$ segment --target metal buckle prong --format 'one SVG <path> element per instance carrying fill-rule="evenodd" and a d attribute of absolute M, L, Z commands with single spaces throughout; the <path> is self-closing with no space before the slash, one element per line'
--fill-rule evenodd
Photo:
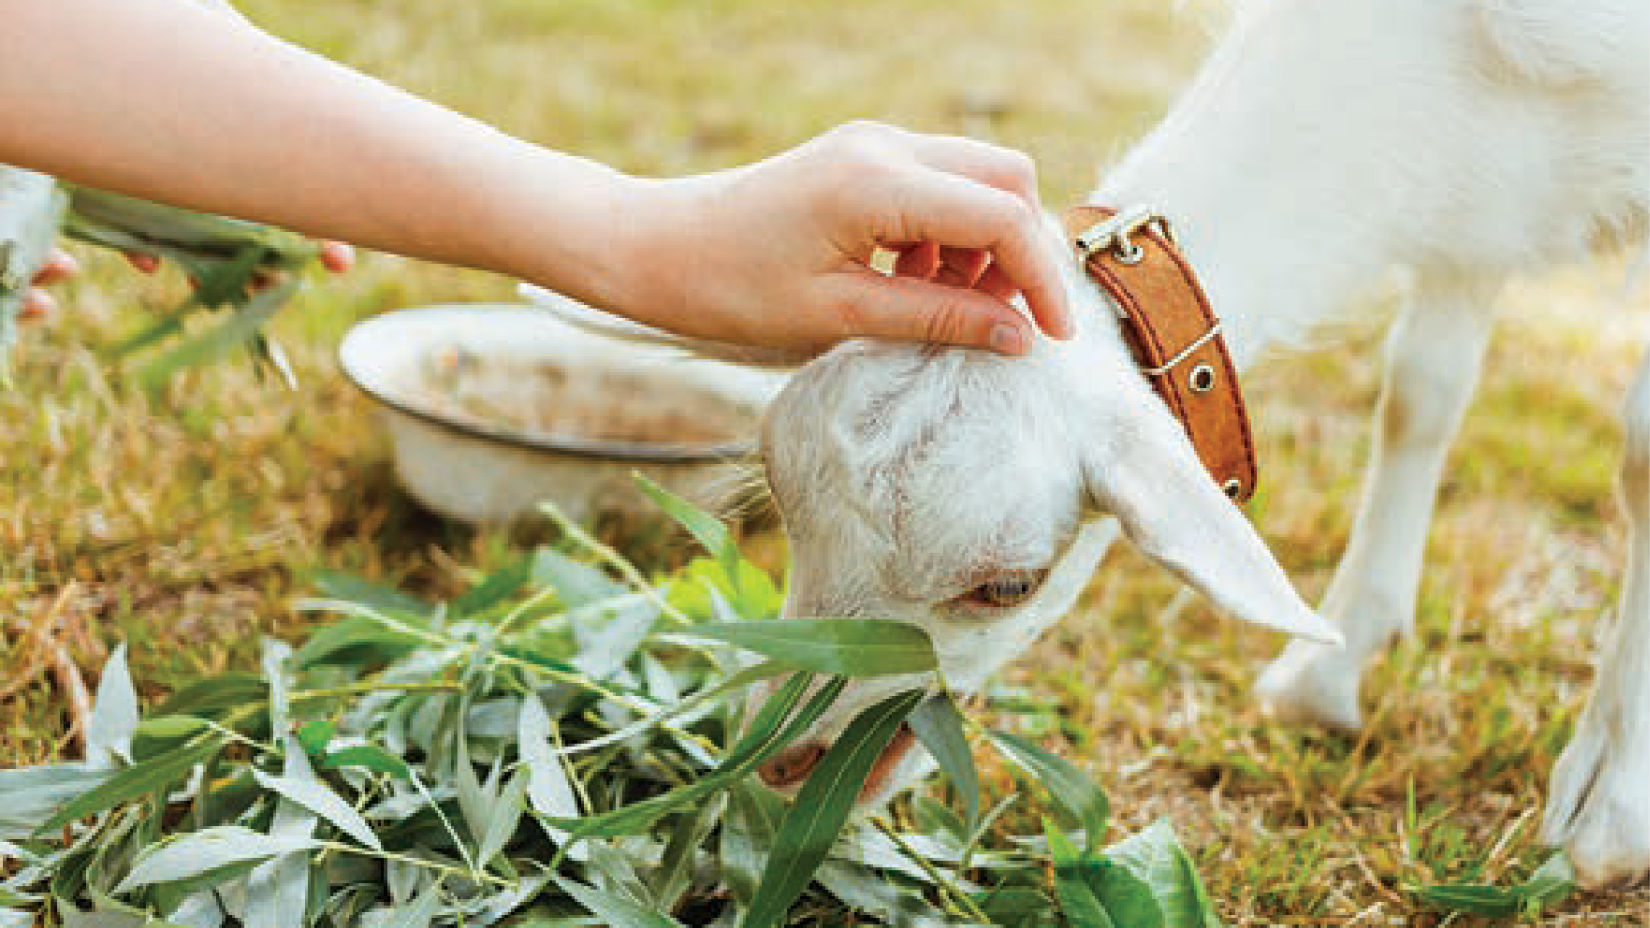
<path fill-rule="evenodd" d="M 1221 333 L 1222 324 L 1217 320 L 1213 326 L 1161 366 L 1150 368 L 1142 368 L 1142 372 L 1148 376 L 1161 376 L 1168 373 L 1206 344 Z"/>
<path fill-rule="evenodd" d="M 1147 225 L 1153 225 L 1164 238 L 1173 241 L 1172 231 L 1167 220 L 1146 205 L 1135 205 L 1118 211 L 1108 218 L 1096 223 L 1077 237 L 1075 243 L 1082 261 L 1086 261 L 1099 251 L 1112 248 L 1123 258 L 1139 254 L 1139 249 L 1129 238 Z"/>

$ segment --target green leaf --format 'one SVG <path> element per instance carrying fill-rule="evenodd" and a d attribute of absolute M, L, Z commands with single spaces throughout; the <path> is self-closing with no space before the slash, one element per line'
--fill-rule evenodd
<path fill-rule="evenodd" d="M 671 719 L 695 710 L 705 703 L 762 680 L 783 674 L 790 669 L 776 661 L 765 661 L 745 669 L 714 686 L 707 687 L 652 714 L 605 735 L 562 748 L 557 753 L 564 756 L 584 753 L 628 740 L 658 726 Z"/>
<path fill-rule="evenodd" d="M 360 843 L 376 850 L 384 850 L 381 841 L 361 815 L 338 795 L 318 780 L 306 781 L 290 777 L 268 775 L 254 769 L 252 773 L 260 785 L 311 811 Z"/>
<path fill-rule="evenodd" d="M 1513 888 L 1481 884 L 1455 884 L 1423 887 L 1417 890 L 1417 894 L 1427 903 L 1444 910 L 1499 917 L 1516 916 L 1520 911 L 1522 902 Z"/>
<path fill-rule="evenodd" d="M 498 777 L 501 770 L 502 757 L 497 760 L 485 785 L 478 780 L 469 752 L 467 725 L 461 723 L 454 738 L 453 784 L 461 813 L 473 840 L 479 842 L 487 829 L 497 797 Z M 460 715 L 467 719 L 467 710 L 461 710 Z"/>
<path fill-rule="evenodd" d="M 528 785 L 530 773 L 525 770 L 518 770 L 505 785 L 493 803 L 490 818 L 480 839 L 475 865 L 484 868 L 501 852 L 514 834 L 525 809 L 525 795 Z"/>
<path fill-rule="evenodd" d="M 1079 868 L 1092 891 L 1116 924 L 1136 928 L 1164 928 L 1164 916 L 1151 887 L 1127 868 L 1108 859 L 1089 859 Z"/>
<path fill-rule="evenodd" d="M 185 685 L 152 711 L 152 716 L 195 716 L 205 718 L 217 718 L 234 709 L 265 702 L 268 698 L 268 685 L 260 676 L 242 672 L 230 672 L 211 676 Z"/>
<path fill-rule="evenodd" d="M 674 908 L 681 895 L 690 888 L 693 876 L 693 854 L 704 842 L 710 831 L 720 819 L 728 801 L 725 795 L 719 795 L 697 810 L 688 810 L 681 816 L 672 832 L 660 862 L 649 880 L 649 889 L 662 908 L 669 910 Z"/>
<path fill-rule="evenodd" d="M 135 762 L 142 762 L 179 749 L 192 740 L 208 733 L 211 729 L 211 723 L 204 719 L 191 716 L 175 715 L 158 715 L 141 721 L 131 739 L 132 755 Z"/>
<path fill-rule="evenodd" d="M 250 342 L 301 286 L 301 279 L 291 277 L 254 294 L 224 322 L 194 338 L 188 340 L 145 365 L 140 374 L 141 381 L 150 389 L 157 388 L 177 370 L 218 360 L 232 349 Z M 245 257 L 238 259 L 234 271 L 240 271 L 243 263 L 248 275 L 261 258 L 261 253 L 249 251 Z M 208 281 L 202 280 L 202 290 L 206 287 Z"/>
<path fill-rule="evenodd" d="M 1551 855 L 1518 889 L 1523 901 L 1526 914 L 1536 914 L 1547 905 L 1558 902 L 1570 895 L 1577 887 L 1574 869 L 1565 852 L 1561 850 Z"/>
<path fill-rule="evenodd" d="M 606 892 L 555 874 L 553 880 L 581 905 L 611 928 L 683 928 L 680 923 L 664 914 L 645 908 L 614 893 Z"/>
<path fill-rule="evenodd" d="M 737 550 L 724 523 L 681 497 L 665 489 L 643 474 L 636 472 L 632 475 L 641 490 L 648 496 L 669 516 L 685 528 L 718 560 L 726 560 L 731 550 L 733 559 L 737 560 Z"/>
<path fill-rule="evenodd" d="M 314 840 L 299 836 L 278 837 L 260 834 L 238 825 L 224 825 L 201 830 L 153 847 L 140 854 L 128 874 L 115 889 L 115 893 L 123 894 L 140 887 L 188 880 L 231 865 L 265 860 L 282 854 L 319 847 Z"/>
<path fill-rule="evenodd" d="M 594 680 L 606 680 L 627 664 L 652 630 L 659 616 L 658 607 L 643 598 L 602 610 L 607 614 L 601 625 L 590 622 L 575 624 L 580 650 L 570 663 L 579 671 Z"/>
<path fill-rule="evenodd" d="M 89 894 L 94 907 L 92 911 L 86 911 L 74 906 L 64 906 L 59 909 L 63 928 L 184 928 L 173 923 L 152 918 L 148 912 L 118 902 L 93 891 Z"/>
<path fill-rule="evenodd" d="M 1069 762 L 1036 746 L 1025 739 L 1007 733 L 992 731 L 990 738 L 1008 758 L 1033 775 L 1045 786 L 1056 803 L 1085 833 L 1085 849 L 1092 852 L 1101 845 L 1109 820 L 1109 801 L 1105 793 L 1095 785 L 1076 767 Z"/>
<path fill-rule="evenodd" d="M 25 839 L 36 833 L 58 808 L 98 786 L 113 775 L 110 771 L 89 769 L 80 764 L 62 764 L 0 770 L 0 822 L 0 839 Z"/>
<path fill-rule="evenodd" d="M 480 582 L 450 603 L 450 613 L 455 619 L 482 613 L 505 602 L 526 584 L 531 574 L 532 562 L 530 558 L 518 557 L 505 566 L 489 574 Z"/>
<path fill-rule="evenodd" d="M 1052 918 L 1053 906 L 1048 897 L 1037 889 L 1025 886 L 1009 886 L 974 895 L 975 902 L 989 918 L 993 925 L 1011 925 L 1015 926 L 1035 924 L 1038 919 L 1044 917 Z"/>
<path fill-rule="evenodd" d="M 1481 884 L 1455 884 L 1421 887 L 1414 891 L 1425 901 L 1438 909 L 1499 917 L 1523 915 L 1538 915 L 1545 906 L 1563 899 L 1576 889 L 1573 867 L 1563 851 L 1554 854 L 1523 883 L 1509 887 Z"/>
<path fill-rule="evenodd" d="M 295 654 L 294 661 L 297 668 L 306 669 L 322 664 L 353 664 L 388 663 L 415 650 L 423 642 L 418 636 L 409 634 L 362 615 L 352 615 L 317 630 Z"/>
<path fill-rule="evenodd" d="M 271 728 L 278 738 L 284 737 L 289 728 L 289 704 L 286 665 L 292 653 L 291 647 L 279 639 L 265 638 L 262 643 L 261 665 L 264 677 L 269 687 L 269 712 Z"/>
<path fill-rule="evenodd" d="M 576 798 L 565 770 L 553 752 L 551 744 L 552 724 L 537 693 L 529 693 L 523 698 L 518 719 L 518 753 L 529 774 L 528 800 L 534 810 L 547 816 L 569 818 L 576 817 L 579 812 Z"/>
<path fill-rule="evenodd" d="M 598 567 L 570 557 L 552 548 L 544 547 L 536 551 L 531 562 L 530 579 L 535 585 L 552 588 L 563 607 L 570 610 L 588 606 L 628 594 L 629 590 L 626 586 L 612 579 Z"/>
<path fill-rule="evenodd" d="M 328 598 L 352 602 L 378 612 L 428 618 L 434 611 L 434 605 L 393 587 L 373 582 L 353 574 L 341 571 L 319 569 L 308 572 L 307 579 Z"/>
<path fill-rule="evenodd" d="M 322 769 L 333 770 L 348 767 L 357 767 L 393 776 L 402 780 L 410 780 L 411 772 L 406 762 L 385 750 L 373 745 L 356 745 L 329 752 L 319 761 Z"/>
<path fill-rule="evenodd" d="M 929 697 L 912 712 L 909 723 L 916 737 L 934 758 L 963 799 L 965 811 L 963 838 L 979 823 L 980 797 L 978 777 L 971 750 L 965 733 L 963 717 L 949 694 L 942 692 Z"/>
<path fill-rule="evenodd" d="M 722 879 L 741 906 L 748 906 L 760 881 L 762 869 L 771 851 L 773 839 L 785 814 L 785 801 L 767 788 L 751 784 L 737 784 L 730 791 L 729 805 L 720 830 L 719 861 Z"/>
<path fill-rule="evenodd" d="M 1081 853 L 1066 835 L 1052 821 L 1044 819 L 1044 828 L 1054 866 L 1054 887 L 1061 910 L 1073 926 L 1084 928 L 1111 928 L 1115 923 L 1092 891 L 1088 882 L 1083 878 L 1081 866 Z M 1129 923 L 1126 928 L 1146 928 Z"/>
<path fill-rule="evenodd" d="M 195 765 L 203 762 L 223 747 L 223 736 L 213 734 L 201 736 L 177 749 L 126 768 L 64 805 L 38 829 L 40 834 L 58 830 L 70 822 L 102 811 L 122 803 L 163 791 L 184 777 Z"/>
<path fill-rule="evenodd" d="M 94 705 L 86 726 L 86 761 L 89 766 L 110 766 L 114 757 L 130 759 L 132 737 L 139 723 L 138 698 L 125 660 L 126 648 L 123 643 L 117 646 L 104 665 L 98 685 Z"/>
<path fill-rule="evenodd" d="M 966 925 L 929 904 L 918 891 L 904 888 L 870 867 L 833 857 L 825 861 L 814 874 L 814 880 L 844 904 L 856 910 L 873 914 L 885 923 L 898 925 L 955 926 Z"/>
<path fill-rule="evenodd" d="M 707 624 L 676 631 L 671 636 L 722 641 L 805 670 L 848 676 L 869 676 L 922 673 L 939 667 L 930 639 L 922 629 L 908 623 L 885 620 L 824 619 L 793 619 Z"/>
<path fill-rule="evenodd" d="M 321 756 L 336 733 L 336 725 L 328 719 L 310 719 L 297 728 L 296 737 L 300 745 L 307 754 L 314 756 Z"/>
<path fill-rule="evenodd" d="M 305 928 L 311 890 L 310 857 L 305 851 L 283 854 L 257 865 L 246 877 L 245 928 Z M 268 834 L 281 838 L 312 838 L 318 818 L 308 810 L 284 798 L 278 801 Z M 306 755 L 296 743 L 296 737 L 288 734 L 284 740 L 284 775 L 292 779 L 313 780 L 315 776 Z M 317 904 L 324 891 L 323 887 L 315 890 Z"/>
<path fill-rule="evenodd" d="M 827 752 L 802 787 L 775 837 L 774 848 L 743 924 L 744 928 L 767 928 L 780 924 L 792 903 L 801 895 L 848 819 L 871 770 L 901 724 L 924 697 L 924 690 L 907 690 L 879 703 L 856 716 Z"/>
<path fill-rule="evenodd" d="M 834 678 L 812 698 L 803 711 L 792 717 L 791 712 L 801 700 L 813 678 L 811 674 L 800 672 L 794 674 L 773 693 L 747 725 L 745 733 L 727 754 L 718 769 L 724 771 L 747 765 L 751 758 L 786 742 L 785 733 L 793 729 L 798 733 L 822 713 L 846 685 L 846 678 Z"/>
<path fill-rule="evenodd" d="M 580 819 L 547 818 L 552 824 L 571 830 L 575 835 L 610 837 L 644 831 L 669 812 L 700 801 L 739 782 L 792 740 L 808 729 L 840 695 L 847 678 L 835 677 L 786 722 L 786 716 L 799 700 L 811 677 L 807 674 L 796 674 L 763 708 L 752 722 L 746 734 L 716 769 L 687 785 L 646 800 L 629 804 L 609 812 Z"/>
<path fill-rule="evenodd" d="M 1193 864 L 1176 837 L 1167 819 L 1161 819 L 1104 851 L 1106 859 L 1128 871 L 1130 875 L 1148 887 L 1162 915 L 1164 928 L 1218 928 L 1221 924 L 1214 912 Z"/>
<path fill-rule="evenodd" d="M 380 928 L 428 928 L 434 919 L 440 907 L 441 897 L 441 880 L 434 880 L 418 898 L 406 905 L 390 910 L 391 914 L 386 920 L 375 923 Z"/>

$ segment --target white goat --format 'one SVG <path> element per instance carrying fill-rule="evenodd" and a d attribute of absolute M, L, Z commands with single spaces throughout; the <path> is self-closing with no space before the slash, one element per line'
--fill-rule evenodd
<path fill-rule="evenodd" d="M 793 566 L 786 616 L 903 618 L 931 633 L 951 687 L 973 689 L 1070 607 L 1117 530 L 1235 616 L 1341 646 L 1296 640 L 1260 678 L 1260 697 L 1279 714 L 1355 728 L 1359 676 L 1367 659 L 1411 624 L 1421 559 L 1443 458 L 1477 380 L 1499 286 L 1511 273 L 1582 255 L 1602 237 L 1642 237 L 1650 191 L 1650 9 L 1648 0 L 1252 0 L 1170 115 L 1109 175 L 1093 203 L 1150 205 L 1170 217 L 1209 294 L 1240 368 L 1359 306 L 1358 298 L 1393 265 L 1412 268 L 1414 285 L 1391 337 L 1371 473 L 1348 550 L 1318 616 L 1301 602 L 1255 532 L 1201 469 L 1184 432 L 1141 375 L 1100 292 L 1071 261 L 1067 285 L 1083 319 L 1075 341 L 1041 344 L 1027 360 L 865 341 L 844 345 L 800 370 L 771 409 L 763 435 L 767 475 L 790 537 Z M 1554 776 L 1544 836 L 1567 847 L 1586 884 L 1642 880 L 1650 871 L 1650 364 L 1628 396 L 1622 490 L 1632 538 L 1620 617 L 1600 664 L 1596 688 Z M 794 780 L 854 714 L 908 680 L 854 686 L 805 744 L 769 771 L 771 780 Z M 879 767 L 878 799 L 926 763 L 900 739 Z"/>

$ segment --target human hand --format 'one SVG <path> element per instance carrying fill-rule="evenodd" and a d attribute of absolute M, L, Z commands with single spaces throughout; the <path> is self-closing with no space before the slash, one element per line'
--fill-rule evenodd
<path fill-rule="evenodd" d="M 31 285 L 19 307 L 18 316 L 24 320 L 34 320 L 42 318 L 55 310 L 56 301 L 46 287 L 79 273 L 78 264 L 70 254 L 55 249 L 31 280 Z"/>
<path fill-rule="evenodd" d="M 337 241 L 319 242 L 319 250 L 316 258 L 325 269 L 335 274 L 345 273 L 353 268 L 355 261 L 354 247 L 346 243 Z M 142 253 L 127 253 L 123 256 L 135 269 L 145 274 L 153 274 L 160 267 L 161 259 L 154 254 Z M 261 271 L 253 276 L 252 290 L 263 290 L 280 280 L 280 272 Z"/>
<path fill-rule="evenodd" d="M 1028 351 L 1036 334 L 1031 321 L 1009 301 L 1020 294 L 1037 325 L 1053 338 L 1068 338 L 1073 330 L 1056 262 L 1059 251 L 1046 234 L 1031 161 L 1017 153 L 970 140 L 916 134 L 870 122 L 844 126 L 766 161 L 730 171 L 678 180 L 648 182 L 627 217 L 625 265 L 630 282 L 617 288 L 615 309 L 633 318 L 681 334 L 721 341 L 813 352 L 850 337 L 868 336 L 986 347 L 1011 355 Z M 898 253 L 892 277 L 874 271 L 869 262 L 879 248 Z"/>
<path fill-rule="evenodd" d="M 67 252 L 56 250 L 36 273 L 19 309 L 19 318 L 30 321 L 40 319 L 56 311 L 56 301 L 47 287 L 73 276 L 79 272 L 78 262 Z M 345 273 L 353 267 L 355 260 L 354 248 L 346 243 L 329 241 L 321 243 L 318 258 L 323 267 L 334 273 Z M 127 253 L 124 258 L 136 269 L 145 274 L 153 273 L 160 267 L 160 259 L 155 255 L 143 253 Z M 254 280 L 254 288 L 259 290 L 276 282 L 274 276 Z"/>

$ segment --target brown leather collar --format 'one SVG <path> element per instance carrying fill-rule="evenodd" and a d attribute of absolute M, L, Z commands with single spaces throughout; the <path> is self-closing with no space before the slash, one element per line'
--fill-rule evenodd
<path fill-rule="evenodd" d="M 1202 463 L 1228 496 L 1239 503 L 1249 499 L 1256 487 L 1257 469 L 1246 408 L 1237 377 L 1216 317 L 1189 264 L 1176 246 L 1165 220 L 1142 207 L 1121 211 L 1109 207 L 1079 206 L 1065 214 L 1065 227 L 1090 276 L 1106 291 L 1117 309 L 1124 333 L 1144 373 L 1187 432 Z"/>

